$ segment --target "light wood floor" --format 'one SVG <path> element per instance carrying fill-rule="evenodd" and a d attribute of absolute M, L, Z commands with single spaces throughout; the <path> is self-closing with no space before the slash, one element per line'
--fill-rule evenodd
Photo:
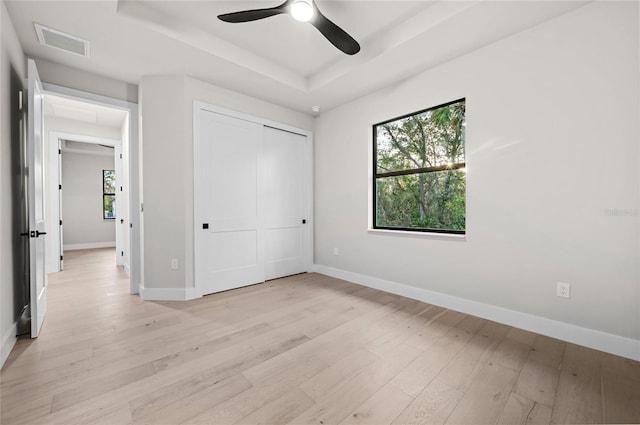
<path fill-rule="evenodd" d="M 128 280 L 114 266 L 113 249 L 65 252 L 66 271 L 49 277 L 49 309 L 41 336 L 36 340 L 20 339 L 1 372 L 1 424 L 285 424 L 467 424 L 640 423 L 640 363 L 566 343 L 474 317 L 315 274 L 296 276 L 186 302 L 144 302 L 128 293 Z"/>

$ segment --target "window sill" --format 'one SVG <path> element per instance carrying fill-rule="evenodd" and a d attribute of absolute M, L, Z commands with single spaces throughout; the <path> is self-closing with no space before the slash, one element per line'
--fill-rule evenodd
<path fill-rule="evenodd" d="M 425 239 L 444 240 L 458 241 L 465 242 L 466 240 L 466 234 L 456 234 L 432 232 L 424 232 L 400 230 L 374 229 L 369 228 L 368 231 L 369 234 L 377 235 L 405 237 Z"/>

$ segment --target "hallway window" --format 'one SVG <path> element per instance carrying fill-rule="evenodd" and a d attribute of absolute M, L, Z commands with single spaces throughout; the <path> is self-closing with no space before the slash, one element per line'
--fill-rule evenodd
<path fill-rule="evenodd" d="M 115 215 L 116 211 L 115 206 L 115 198 L 116 194 L 115 183 L 115 170 L 103 170 L 103 219 L 115 219 Z"/>

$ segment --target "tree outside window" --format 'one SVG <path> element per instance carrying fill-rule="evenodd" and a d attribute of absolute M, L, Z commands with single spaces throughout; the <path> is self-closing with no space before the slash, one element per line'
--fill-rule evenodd
<path fill-rule="evenodd" d="M 103 219 L 115 219 L 116 210 L 115 207 L 115 198 L 116 194 L 115 181 L 115 170 L 103 170 Z"/>
<path fill-rule="evenodd" d="M 374 229 L 422 231 L 445 233 L 464 234 L 466 227 L 465 205 L 466 197 L 465 126 L 465 100 L 461 99 L 409 115 L 373 125 L 374 139 Z"/>

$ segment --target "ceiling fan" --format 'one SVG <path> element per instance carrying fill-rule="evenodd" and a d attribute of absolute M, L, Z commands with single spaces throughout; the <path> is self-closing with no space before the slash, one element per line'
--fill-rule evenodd
<path fill-rule="evenodd" d="M 349 55 L 354 55 L 360 51 L 360 46 L 357 41 L 353 38 L 341 28 L 324 16 L 317 7 L 315 0 L 288 0 L 276 7 L 248 10 L 218 15 L 219 19 L 226 22 L 233 23 L 249 22 L 266 18 L 277 15 L 290 13 L 295 19 L 304 22 L 309 22 L 315 27 L 336 47 L 340 50 Z"/>

